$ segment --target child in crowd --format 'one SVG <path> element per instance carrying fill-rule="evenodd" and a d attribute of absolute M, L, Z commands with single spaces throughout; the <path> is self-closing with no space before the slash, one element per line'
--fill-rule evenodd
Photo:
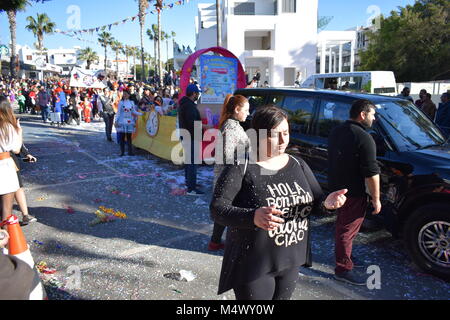
<path fill-rule="evenodd" d="M 84 116 L 84 120 L 86 123 L 90 123 L 91 122 L 91 118 L 92 104 L 88 95 L 85 95 L 84 100 L 82 103 L 82 107 Z"/>

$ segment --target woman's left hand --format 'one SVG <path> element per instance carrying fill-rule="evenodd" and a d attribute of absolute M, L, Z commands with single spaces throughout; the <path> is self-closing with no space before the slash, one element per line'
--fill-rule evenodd
<path fill-rule="evenodd" d="M 341 189 L 343 190 L 336 191 L 328 195 L 328 196 L 324 202 L 324 207 L 328 210 L 335 210 L 341 208 L 345 203 L 347 199 L 348 198 L 344 195 L 348 192 L 348 189 Z"/>
<path fill-rule="evenodd" d="M 29 154 L 30 155 L 27 155 L 28 160 L 29 158 L 29 162 L 33 162 L 31 163 L 37 162 L 37 159 L 33 156 Z"/>

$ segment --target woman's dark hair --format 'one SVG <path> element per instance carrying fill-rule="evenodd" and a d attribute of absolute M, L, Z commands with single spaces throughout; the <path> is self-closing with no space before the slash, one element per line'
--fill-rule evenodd
<path fill-rule="evenodd" d="M 260 130 L 267 130 L 267 137 L 269 137 L 271 130 L 275 128 L 281 124 L 284 120 L 288 121 L 289 118 L 286 112 L 280 108 L 273 105 L 269 105 L 258 108 L 257 111 L 253 114 L 252 125 L 252 129 L 254 129 L 256 134 L 256 147 L 252 147 L 252 160 L 259 159 L 260 154 Z M 255 141 L 251 141 L 254 145 Z"/>
<path fill-rule="evenodd" d="M 262 129 L 265 129 L 269 131 L 277 127 L 282 122 L 285 120 L 288 120 L 288 116 L 286 112 L 280 108 L 273 105 L 269 105 L 267 106 L 261 107 L 257 109 L 253 116 L 252 123 L 252 128 L 258 131 Z"/>
<path fill-rule="evenodd" d="M 357 119 L 361 112 L 365 112 L 366 113 L 370 112 L 370 109 L 375 109 L 375 107 L 373 103 L 368 100 L 364 99 L 361 99 L 354 102 L 350 110 L 350 118 L 353 119 Z"/>

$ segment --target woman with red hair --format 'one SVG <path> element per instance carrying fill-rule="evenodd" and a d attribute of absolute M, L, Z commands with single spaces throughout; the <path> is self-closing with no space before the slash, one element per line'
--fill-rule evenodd
<path fill-rule="evenodd" d="M 215 157 L 216 163 L 214 169 L 214 186 L 225 165 L 233 165 L 245 160 L 246 155 L 248 155 L 250 147 L 250 142 L 246 133 L 240 123 L 245 121 L 249 114 L 249 103 L 246 97 L 239 95 L 234 96 L 230 94 L 226 96 L 222 109 L 219 124 L 219 128 L 221 132 L 222 140 L 222 148 L 220 143 L 216 142 Z M 225 227 L 215 222 L 212 236 L 207 249 L 211 251 L 215 251 L 225 248 L 221 240 Z"/>

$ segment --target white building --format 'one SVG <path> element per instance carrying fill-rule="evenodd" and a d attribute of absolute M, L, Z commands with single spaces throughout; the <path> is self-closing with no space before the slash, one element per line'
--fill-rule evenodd
<path fill-rule="evenodd" d="M 173 51 L 174 63 L 174 70 L 178 70 L 182 69 L 184 63 L 187 59 L 193 52 L 189 46 L 187 48 L 183 45 L 181 48 L 175 41 L 174 43 Z"/>
<path fill-rule="evenodd" d="M 60 47 L 59 49 L 49 49 L 47 52 L 48 59 L 51 64 L 57 65 L 63 69 L 62 76 L 69 76 L 72 68 L 78 65 L 78 61 L 77 57 L 78 51 L 82 48 L 78 47 L 75 47 L 71 49 L 65 49 Z"/>
<path fill-rule="evenodd" d="M 367 33 L 374 30 L 374 26 L 369 27 L 358 27 L 344 31 L 321 31 L 318 35 L 317 73 L 325 73 L 348 72 L 358 71 L 361 62 L 359 53 L 367 49 L 369 44 Z"/>
<path fill-rule="evenodd" d="M 293 86 L 299 72 L 302 79 L 316 72 L 317 32 L 318 0 L 221 0 L 222 40 L 222 46 L 237 56 L 251 79 L 258 71 L 261 75 L 260 84 L 267 80 L 270 86 Z M 199 12 L 196 21 L 197 43 L 196 50 L 217 45 L 216 34 L 215 5 L 199 5 Z"/>
<path fill-rule="evenodd" d="M 18 45 L 17 48 L 17 52 L 19 59 L 20 67 L 20 71 L 18 76 L 22 78 L 34 78 L 42 80 L 44 78 L 50 76 L 61 76 L 63 71 L 62 67 L 54 64 L 49 61 L 47 53 L 42 53 L 35 49 L 33 49 L 26 45 L 22 46 Z"/>

